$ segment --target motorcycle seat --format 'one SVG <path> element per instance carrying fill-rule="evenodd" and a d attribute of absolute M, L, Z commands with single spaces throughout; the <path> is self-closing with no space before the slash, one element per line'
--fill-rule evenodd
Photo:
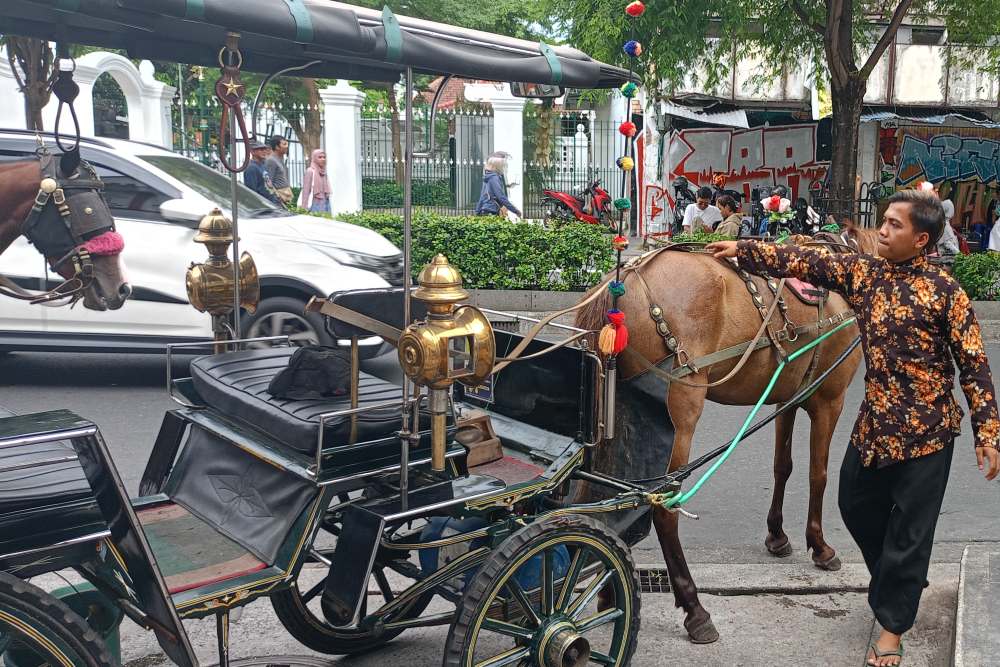
<path fill-rule="evenodd" d="M 272 348 L 238 351 L 200 357 L 191 362 L 192 383 L 207 405 L 227 416 L 246 423 L 299 452 L 314 455 L 318 443 L 320 415 L 351 408 L 349 395 L 307 400 L 278 399 L 270 395 L 267 390 L 271 379 L 287 365 L 296 348 L 276 347 Z M 402 427 L 399 404 L 358 413 L 355 442 L 360 443 L 393 436 Z M 396 385 L 363 372 L 359 373 L 358 406 L 363 407 L 401 399 L 401 389 Z M 350 414 L 329 418 L 325 422 L 324 447 L 349 445 L 352 426 Z"/>

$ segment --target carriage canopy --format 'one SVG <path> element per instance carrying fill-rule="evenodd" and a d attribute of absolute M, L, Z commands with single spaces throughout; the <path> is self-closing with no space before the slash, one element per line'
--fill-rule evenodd
<path fill-rule="evenodd" d="M 569 88 L 611 88 L 630 80 L 628 70 L 599 62 L 574 48 L 558 47 L 417 19 L 326 0 L 64 0 L 4 0 L 0 5 L 0 32 L 123 50 L 133 57 L 217 67 L 220 47 L 229 32 L 239 32 L 244 70 L 268 73 L 291 67 L 309 65 L 295 74 L 305 76 L 395 82 L 408 66 L 418 73 L 449 74 L 476 79 L 562 85 Z"/>

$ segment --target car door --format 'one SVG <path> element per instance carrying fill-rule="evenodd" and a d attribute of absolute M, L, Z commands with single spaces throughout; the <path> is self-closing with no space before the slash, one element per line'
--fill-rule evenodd
<path fill-rule="evenodd" d="M 210 316 L 195 311 L 186 298 L 185 274 L 190 262 L 205 259 L 204 247 L 193 242 L 196 226 L 167 221 L 160 215 L 159 204 L 180 194 L 162 186 L 139 165 L 108 154 L 84 155 L 94 166 L 105 185 L 105 196 L 115 218 L 117 230 L 125 240 L 123 255 L 127 278 L 133 289 L 133 295 L 120 310 L 99 312 L 78 308 L 50 313 L 47 323 L 48 332 L 60 335 L 79 335 L 125 339 L 125 343 L 140 339 L 148 342 L 211 337 Z"/>
<path fill-rule="evenodd" d="M 23 236 L 16 239 L 0 256 L 0 273 L 22 287 L 33 290 L 43 290 L 45 286 L 45 259 Z M 36 336 L 44 330 L 47 311 L 51 309 L 24 301 L 0 295 L 0 347 L 5 340 L 25 335 Z M 34 155 L 28 151 L 14 150 L 1 150 L 0 155 L 0 163 L 12 161 L 33 159 Z"/>

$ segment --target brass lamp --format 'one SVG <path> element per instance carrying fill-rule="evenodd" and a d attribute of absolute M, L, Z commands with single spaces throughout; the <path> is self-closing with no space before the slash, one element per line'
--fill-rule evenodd
<path fill-rule="evenodd" d="M 412 324 L 405 329 L 398 343 L 398 356 L 403 370 L 415 385 L 428 388 L 432 425 L 432 470 L 444 471 L 446 446 L 445 436 L 448 390 L 455 380 L 476 387 L 491 373 L 494 364 L 496 346 L 492 326 L 484 314 L 475 307 L 456 305 L 469 296 L 463 288 L 461 274 L 439 253 L 421 272 L 418 278 L 419 286 L 414 292 L 413 297 L 426 303 L 428 308 L 427 320 Z"/>
<path fill-rule="evenodd" d="M 186 288 L 190 303 L 200 312 L 208 312 L 212 317 L 215 341 L 226 341 L 232 330 L 227 321 L 234 308 L 234 281 L 232 261 L 229 256 L 229 249 L 234 240 L 232 224 L 218 208 L 214 209 L 200 221 L 198 234 L 194 238 L 195 242 L 204 244 L 209 254 L 208 262 L 192 263 L 186 273 Z M 245 252 L 240 257 L 240 306 L 251 313 L 255 312 L 260 296 L 259 280 L 255 264 L 251 256 Z M 218 344 L 215 351 L 222 351 Z M 239 332 L 232 332 L 236 338 Z"/>

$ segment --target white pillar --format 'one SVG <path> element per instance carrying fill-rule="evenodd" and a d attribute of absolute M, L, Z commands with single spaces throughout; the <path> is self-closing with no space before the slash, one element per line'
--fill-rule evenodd
<path fill-rule="evenodd" d="M 490 101 L 494 111 L 494 151 L 505 151 L 509 156 L 507 166 L 506 181 L 518 186 L 509 190 L 508 196 L 512 203 L 521 210 L 524 211 L 524 152 L 523 111 L 526 102 L 525 98 L 516 98 L 512 95 L 508 84 L 502 84 L 502 90 Z"/>
<path fill-rule="evenodd" d="M 94 84 L 99 76 L 105 72 L 99 67 L 77 61 L 77 70 L 74 73 L 74 80 L 79 87 L 80 92 L 74 104 L 80 126 L 81 135 L 87 137 L 95 137 L 95 125 L 93 95 Z M 66 124 L 66 119 L 63 119 L 65 131 L 70 131 L 70 124 Z M 131 109 L 129 109 L 130 115 L 130 131 L 135 118 L 131 116 Z M 53 95 L 53 102 L 48 106 L 51 107 L 58 103 Z M 47 123 L 45 129 L 52 129 Z"/>
<path fill-rule="evenodd" d="M 141 91 L 141 99 L 143 126 L 131 131 L 134 139 L 136 129 L 144 135 L 141 140 L 161 146 L 169 150 L 173 150 L 173 140 L 171 107 L 176 88 L 163 83 L 155 79 L 154 74 L 155 70 L 153 64 L 147 60 L 142 60 L 138 68 Z M 130 128 L 134 127 L 130 117 Z"/>
<path fill-rule="evenodd" d="M 24 105 L 24 100 L 13 73 L 10 68 L 5 49 L 0 49 L 0 98 L 8 101 L 0 106 L 0 127 L 15 129 L 22 129 L 27 127 Z"/>
<path fill-rule="evenodd" d="M 340 79 L 335 86 L 326 87 L 318 92 L 324 104 L 324 137 L 327 160 L 327 172 L 331 188 L 331 210 L 333 214 L 354 212 L 362 210 L 361 171 L 360 167 L 361 145 L 361 109 L 366 95 L 349 84 L 347 80 Z"/>

